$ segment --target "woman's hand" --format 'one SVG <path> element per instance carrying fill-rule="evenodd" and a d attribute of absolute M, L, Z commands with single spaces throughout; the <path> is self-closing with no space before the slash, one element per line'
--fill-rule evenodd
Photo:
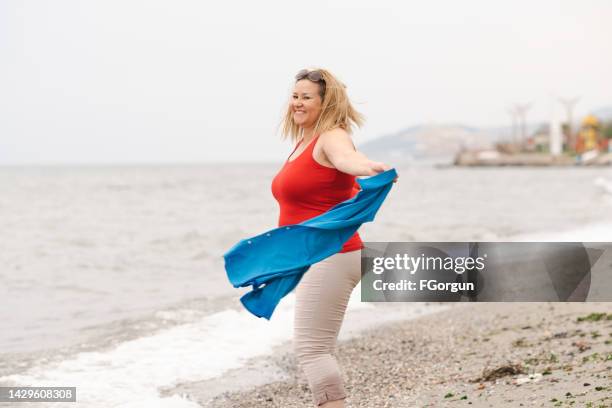
<path fill-rule="evenodd" d="M 392 168 L 391 167 L 384 163 L 370 160 L 367 161 L 367 165 L 369 168 L 370 173 L 369 175 L 373 176 L 388 170 Z"/>
<path fill-rule="evenodd" d="M 368 175 L 374 176 L 375 175 L 391 169 L 391 167 L 385 163 L 368 160 L 368 164 L 370 168 L 371 174 Z M 398 177 L 396 177 L 393 181 L 394 183 L 397 182 Z"/>

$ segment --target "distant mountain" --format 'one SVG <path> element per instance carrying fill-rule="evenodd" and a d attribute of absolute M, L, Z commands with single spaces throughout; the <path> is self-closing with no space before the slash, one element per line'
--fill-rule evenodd
<path fill-rule="evenodd" d="M 412 126 L 393 134 L 385 135 L 360 145 L 359 150 L 376 159 L 396 163 L 406 161 L 420 160 L 442 162 L 451 161 L 459 150 L 463 148 L 491 148 L 501 132 L 460 125 L 450 124 Z"/>
<path fill-rule="evenodd" d="M 386 161 L 390 163 L 399 164 L 403 162 L 422 163 L 449 163 L 453 161 L 455 156 L 462 148 L 469 149 L 492 149 L 497 141 L 510 139 L 512 132 L 511 126 L 504 126 L 481 128 L 473 127 L 460 124 L 429 124 L 409 127 L 392 134 L 384 135 L 359 145 L 359 150 L 375 160 Z M 612 120 L 612 105 L 592 111 L 594 115 L 605 121 Z M 547 124 L 546 122 L 527 123 L 527 134 L 531 135 L 538 129 Z"/>

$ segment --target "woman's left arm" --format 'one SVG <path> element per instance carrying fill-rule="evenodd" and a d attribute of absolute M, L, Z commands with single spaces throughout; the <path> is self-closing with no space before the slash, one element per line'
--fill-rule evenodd
<path fill-rule="evenodd" d="M 338 128 L 322 134 L 323 138 L 322 149 L 328 159 L 339 171 L 356 176 L 372 176 L 392 168 L 384 163 L 370 160 L 362 153 L 356 150 L 352 142 L 350 135 L 345 130 Z"/>

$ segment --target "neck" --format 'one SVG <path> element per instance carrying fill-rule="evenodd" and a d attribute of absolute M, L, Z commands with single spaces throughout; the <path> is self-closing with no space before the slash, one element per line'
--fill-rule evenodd
<path fill-rule="evenodd" d="M 302 140 L 306 143 L 308 143 L 314 136 L 314 126 L 312 127 L 306 128 L 302 128 Z"/>

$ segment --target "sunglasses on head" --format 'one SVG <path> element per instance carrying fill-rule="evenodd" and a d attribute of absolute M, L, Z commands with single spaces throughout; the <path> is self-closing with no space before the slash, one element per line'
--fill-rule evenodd
<path fill-rule="evenodd" d="M 307 69 L 303 69 L 296 74 L 295 79 L 297 80 L 301 80 L 306 78 L 310 80 L 310 81 L 317 82 L 323 81 L 324 82 L 321 72 L 317 70 L 309 71 Z"/>

